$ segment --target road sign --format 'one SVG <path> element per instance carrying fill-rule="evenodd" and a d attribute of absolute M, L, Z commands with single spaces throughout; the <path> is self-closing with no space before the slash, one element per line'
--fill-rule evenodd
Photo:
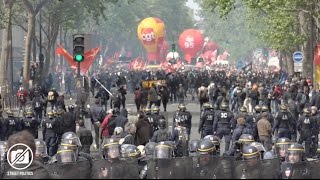
<path fill-rule="evenodd" d="M 298 63 L 303 61 L 303 59 L 304 57 L 302 52 L 298 51 L 297 51 L 293 53 L 293 58 L 294 62 Z"/>
<path fill-rule="evenodd" d="M 294 72 L 302 72 L 303 70 L 302 62 L 296 63 L 295 61 L 294 64 Z"/>

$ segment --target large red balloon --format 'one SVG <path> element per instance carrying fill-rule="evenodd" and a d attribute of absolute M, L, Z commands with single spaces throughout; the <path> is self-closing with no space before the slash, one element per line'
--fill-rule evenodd
<path fill-rule="evenodd" d="M 188 29 L 184 31 L 183 31 L 179 37 L 179 46 L 181 50 L 185 53 L 185 59 L 190 65 L 191 61 L 191 58 L 195 57 L 196 55 L 203 46 L 204 42 L 204 38 L 202 34 L 199 30 L 193 29 Z"/>

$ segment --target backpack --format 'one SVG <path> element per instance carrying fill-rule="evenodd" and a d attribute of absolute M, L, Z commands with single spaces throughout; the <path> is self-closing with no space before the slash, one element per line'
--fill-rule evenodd
<path fill-rule="evenodd" d="M 101 124 L 105 118 L 106 114 L 104 110 L 101 110 L 98 115 L 98 120 Z"/>
<path fill-rule="evenodd" d="M 53 101 L 54 99 L 54 92 L 53 91 L 49 91 L 48 94 L 48 99 L 49 101 Z"/>

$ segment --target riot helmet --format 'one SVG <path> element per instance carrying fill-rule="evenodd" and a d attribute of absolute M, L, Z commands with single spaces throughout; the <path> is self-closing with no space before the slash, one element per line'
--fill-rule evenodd
<path fill-rule="evenodd" d="M 247 160 L 254 159 L 259 160 L 261 156 L 259 150 L 254 146 L 248 145 L 250 146 L 243 147 L 242 152 L 241 150 L 243 158 L 245 160 Z"/>
<path fill-rule="evenodd" d="M 269 110 L 269 109 L 267 105 L 263 105 L 261 108 L 261 111 L 264 112 L 268 112 Z"/>
<path fill-rule="evenodd" d="M 46 144 L 43 140 L 39 139 L 35 139 L 36 150 L 35 155 L 38 156 L 43 156 L 47 157 L 48 156 L 47 152 L 47 148 Z"/>
<path fill-rule="evenodd" d="M 220 106 L 221 111 L 222 110 L 226 110 L 224 111 L 228 110 L 229 105 L 225 102 L 223 101 Z"/>
<path fill-rule="evenodd" d="M 121 157 L 124 158 L 133 158 L 133 159 L 141 157 L 141 152 L 138 148 L 137 146 L 130 144 L 124 144 L 122 145 L 121 146 Z"/>
<path fill-rule="evenodd" d="M 242 151 L 243 148 L 250 145 L 253 141 L 254 143 L 254 137 L 250 134 L 242 134 L 239 138 L 238 143 L 240 143 L 240 150 Z"/>
<path fill-rule="evenodd" d="M 157 159 L 171 159 L 173 155 L 173 147 L 171 143 L 164 141 L 160 142 L 156 145 L 156 146 L 154 150 L 154 158 Z"/>
<path fill-rule="evenodd" d="M 202 109 L 213 109 L 213 108 L 212 104 L 207 102 L 208 103 L 204 103 L 202 107 L 204 108 Z"/>
<path fill-rule="evenodd" d="M 150 115 L 151 113 L 151 109 L 147 107 L 143 110 L 143 111 L 145 115 Z"/>
<path fill-rule="evenodd" d="M 107 139 L 106 139 L 103 146 L 103 158 L 106 159 L 116 159 L 120 157 L 120 146 L 119 142 L 115 139 L 111 138 Z"/>
<path fill-rule="evenodd" d="M 288 107 L 287 106 L 286 104 L 281 104 L 280 107 L 280 111 L 283 112 L 287 112 Z"/>
<path fill-rule="evenodd" d="M 247 108 L 245 106 L 241 106 L 243 107 L 240 107 L 240 111 L 243 113 L 247 113 Z"/>
<path fill-rule="evenodd" d="M 200 145 L 201 140 L 195 139 L 197 140 L 191 140 L 189 143 L 189 156 L 195 156 L 197 155 L 197 151 Z"/>
<path fill-rule="evenodd" d="M 276 142 L 276 152 L 279 158 L 282 158 L 280 159 L 284 160 L 286 153 L 291 143 L 290 139 L 288 138 L 282 137 L 284 138 L 279 138 Z"/>
<path fill-rule="evenodd" d="M 7 144 L 7 142 L 5 141 L 0 141 L 0 161 L 4 161 L 6 158 Z"/>
<path fill-rule="evenodd" d="M 166 120 L 164 119 L 160 119 L 159 122 L 159 128 L 161 129 L 165 129 L 166 127 Z"/>
<path fill-rule="evenodd" d="M 203 138 L 205 139 L 210 139 L 215 146 L 217 152 L 219 155 L 220 149 L 220 138 L 216 136 L 212 135 L 208 135 Z"/>
<path fill-rule="evenodd" d="M 287 162 L 292 163 L 296 163 L 300 162 L 304 160 L 305 149 L 304 148 L 301 144 L 293 143 L 295 144 L 291 144 L 288 149 L 286 154 L 286 158 Z"/>
<path fill-rule="evenodd" d="M 259 152 L 260 156 L 261 155 L 260 159 L 263 159 L 263 157 L 262 157 L 264 153 L 265 151 L 266 153 L 266 150 L 264 146 L 262 146 L 264 145 L 258 142 L 253 142 L 248 146 L 253 146 L 257 148 Z"/>
<path fill-rule="evenodd" d="M 54 117 L 54 113 L 51 111 L 50 110 L 47 114 L 49 119 L 53 119 Z"/>
<path fill-rule="evenodd" d="M 33 112 L 30 110 L 29 109 L 26 113 L 26 117 L 28 118 L 32 118 L 33 116 Z"/>
<path fill-rule="evenodd" d="M 159 114 L 160 110 L 161 109 L 157 106 L 155 106 L 152 110 L 153 113 L 155 114 Z"/>
<path fill-rule="evenodd" d="M 306 116 L 311 116 L 311 112 L 309 108 L 303 108 L 303 114 Z"/>
<path fill-rule="evenodd" d="M 214 154 L 216 151 L 215 146 L 210 139 L 202 139 L 200 142 L 199 146 L 198 151 L 200 154 L 201 155 L 214 155 Z"/>
<path fill-rule="evenodd" d="M 261 110 L 262 109 L 260 105 L 257 105 L 254 107 L 255 111 L 259 113 Z"/>
<path fill-rule="evenodd" d="M 186 107 L 185 104 L 179 104 L 178 109 L 181 111 L 186 111 Z"/>
<path fill-rule="evenodd" d="M 56 156 L 58 164 L 59 163 L 65 164 L 66 163 L 73 163 L 77 161 L 77 157 L 75 152 L 72 150 L 67 148 L 67 146 L 60 146 L 58 150 Z"/>
<path fill-rule="evenodd" d="M 9 110 L 7 111 L 6 112 L 7 116 L 10 117 L 14 117 L 14 113 L 10 110 Z"/>
<path fill-rule="evenodd" d="M 75 151 L 76 155 L 78 155 L 79 150 L 82 146 L 82 145 L 78 136 L 73 132 L 67 132 L 63 134 L 61 140 L 61 144 L 59 145 L 64 146 L 68 149 Z"/>
<path fill-rule="evenodd" d="M 148 142 L 145 146 L 145 152 L 146 156 L 151 157 L 153 156 L 155 148 L 157 145 L 157 143 L 153 142 Z"/>
<path fill-rule="evenodd" d="M 316 106 L 312 106 L 311 109 L 311 113 L 312 115 L 316 115 L 318 112 L 318 110 Z"/>

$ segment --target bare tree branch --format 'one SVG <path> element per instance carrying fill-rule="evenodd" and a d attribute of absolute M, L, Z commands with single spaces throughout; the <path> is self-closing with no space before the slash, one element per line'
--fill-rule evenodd
<path fill-rule="evenodd" d="M 24 5 L 24 6 L 27 10 L 29 12 L 33 14 L 34 14 L 34 10 L 32 5 L 30 1 L 28 0 L 24 0 L 22 1 Z"/>
<path fill-rule="evenodd" d="M 53 1 L 51 0 L 44 0 L 40 2 L 36 7 L 34 13 L 36 14 L 40 11 L 42 7 L 46 5 L 47 3 L 51 3 Z"/>

